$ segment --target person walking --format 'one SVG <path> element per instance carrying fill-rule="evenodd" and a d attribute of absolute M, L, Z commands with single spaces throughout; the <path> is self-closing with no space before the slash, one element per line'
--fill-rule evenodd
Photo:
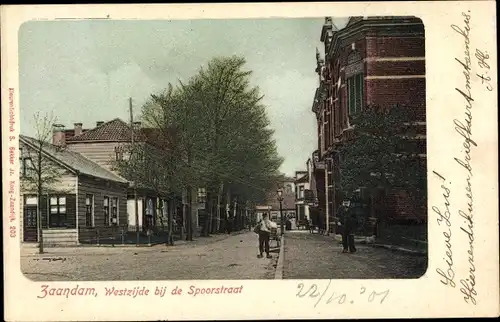
<path fill-rule="evenodd" d="M 259 253 L 258 258 L 263 258 L 264 250 L 266 253 L 266 258 L 273 258 L 270 254 L 270 249 L 269 244 L 272 224 L 269 218 L 267 213 L 263 213 L 262 220 L 258 222 L 256 227 L 254 231 L 258 234 L 259 238 Z"/>
<path fill-rule="evenodd" d="M 350 206 L 350 200 L 344 200 L 338 211 L 339 215 L 340 222 L 343 227 L 342 239 L 343 249 L 343 254 L 348 252 L 352 253 L 356 252 L 354 241 L 354 232 L 356 224 L 356 218 L 354 212 Z"/>

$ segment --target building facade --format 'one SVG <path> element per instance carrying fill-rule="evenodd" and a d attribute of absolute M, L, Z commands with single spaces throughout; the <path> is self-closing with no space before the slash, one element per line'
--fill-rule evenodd
<path fill-rule="evenodd" d="M 320 39 L 324 46 L 324 58 L 317 49 L 316 56 L 316 71 L 318 75 L 318 87 L 315 94 L 312 109 L 316 116 L 318 144 L 308 164 L 312 167 L 310 182 L 314 181 L 314 193 L 318 202 L 315 208 L 319 215 L 318 224 L 332 227 L 335 216 L 335 211 L 341 203 L 342 195 L 337 187 L 340 179 L 339 165 L 341 158 L 338 148 L 353 138 L 354 129 L 350 122 L 350 116 L 370 106 L 377 106 L 387 108 L 397 105 L 414 109 L 425 140 L 425 44 L 424 25 L 420 19 L 413 17 L 351 17 L 344 28 L 338 30 L 331 18 L 327 17 L 321 31 Z M 409 208 L 404 198 L 404 193 L 394 192 L 392 199 L 389 203 L 395 207 L 383 210 L 396 217 L 408 215 L 403 208 Z M 425 159 L 425 143 L 420 153 Z M 418 214 L 421 218 L 427 214 Z"/>
<path fill-rule="evenodd" d="M 310 191 L 309 179 L 309 175 L 308 171 L 296 171 L 295 176 L 295 181 L 296 193 L 295 200 L 297 223 L 301 224 L 310 220 L 309 205 L 307 198 L 307 192 Z"/>
<path fill-rule="evenodd" d="M 49 246 L 61 246 L 76 245 L 82 243 L 95 243 L 97 239 L 116 238 L 119 234 L 122 227 L 127 224 L 127 192 L 128 182 L 123 178 L 111 172 L 79 154 L 39 140 L 21 135 L 20 144 L 21 220 L 21 242 L 38 242 L 38 229 L 37 212 L 41 214 L 41 229 L 44 245 Z M 42 181 L 42 193 L 39 197 L 38 186 Z M 40 174 L 43 180 L 37 179 Z"/>

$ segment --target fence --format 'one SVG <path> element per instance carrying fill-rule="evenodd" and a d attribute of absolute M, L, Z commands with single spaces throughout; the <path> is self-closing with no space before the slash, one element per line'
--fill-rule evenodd
<path fill-rule="evenodd" d="M 139 239 L 137 239 L 137 234 L 134 226 L 122 225 L 124 226 L 115 226 L 100 228 L 84 228 L 79 230 L 79 241 L 81 244 L 98 245 L 130 245 L 138 243 L 142 245 L 150 245 L 170 243 L 171 242 L 180 239 L 173 233 L 171 238 L 169 238 L 168 230 L 162 227 L 153 227 L 149 229 L 143 229 L 139 231 Z"/>

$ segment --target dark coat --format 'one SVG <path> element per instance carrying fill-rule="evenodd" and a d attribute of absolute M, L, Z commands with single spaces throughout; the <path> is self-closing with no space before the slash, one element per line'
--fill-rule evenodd
<path fill-rule="evenodd" d="M 340 222 L 344 227 L 345 230 L 350 232 L 351 231 L 355 230 L 357 226 L 357 220 L 356 215 L 352 207 L 346 208 L 342 205 L 339 210 L 339 216 Z"/>

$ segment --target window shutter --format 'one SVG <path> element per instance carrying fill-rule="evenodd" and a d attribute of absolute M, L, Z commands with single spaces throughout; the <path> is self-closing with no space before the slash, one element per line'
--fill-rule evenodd
<path fill-rule="evenodd" d="M 71 228 L 76 228 L 76 195 L 72 194 L 71 195 L 67 195 L 66 199 L 66 203 L 65 208 L 66 206 L 66 212 L 61 216 L 65 217 L 64 222 L 66 227 Z"/>
<path fill-rule="evenodd" d="M 359 74 L 355 76 L 355 104 L 354 111 L 357 112 L 361 111 L 362 97 L 362 81 L 363 77 L 362 74 Z"/>
<path fill-rule="evenodd" d="M 355 98 L 354 77 L 352 77 L 348 79 L 348 111 L 349 115 L 351 115 L 355 113 Z"/>

